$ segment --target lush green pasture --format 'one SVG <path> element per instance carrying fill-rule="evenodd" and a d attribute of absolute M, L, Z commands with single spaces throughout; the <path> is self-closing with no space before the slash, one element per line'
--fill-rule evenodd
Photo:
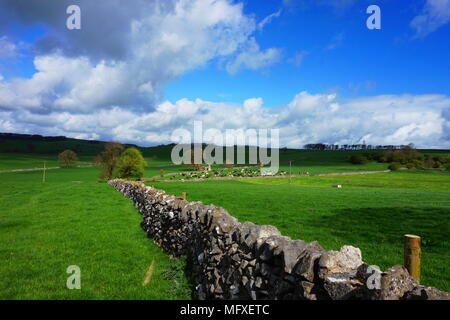
<path fill-rule="evenodd" d="M 39 155 L 17 154 L 10 154 L 0 153 L 0 170 L 26 169 L 31 168 L 42 168 L 45 162 L 47 167 L 54 167 L 59 166 L 57 161 L 57 157 L 53 155 Z"/>
<path fill-rule="evenodd" d="M 45 160 L 47 166 L 58 166 L 57 159 L 58 153 L 66 149 L 72 149 L 77 151 L 80 160 L 80 164 L 91 164 L 95 156 L 102 151 L 104 143 L 81 140 L 70 139 L 62 141 L 2 141 L 0 144 L 0 152 L 4 149 L 9 150 L 8 148 L 17 147 L 18 152 L 26 152 L 28 144 L 33 145 L 35 149 L 41 151 L 37 153 L 0 153 L 0 165 L 0 170 L 6 170 L 30 168 L 42 168 Z M 317 151 L 290 149 L 280 149 L 279 153 L 280 165 L 279 169 L 294 174 L 303 174 L 307 172 L 311 174 L 338 172 L 367 171 L 387 170 L 388 164 L 386 163 L 369 162 L 363 165 L 356 165 L 349 163 L 349 159 L 352 155 L 364 153 L 366 151 Z M 172 166 L 170 156 L 172 146 L 167 145 L 163 146 L 140 148 L 149 166 L 148 171 L 146 171 L 144 177 L 150 177 L 153 175 L 159 175 L 160 169 L 164 169 L 165 173 L 185 171 L 191 170 L 186 166 Z M 418 150 L 423 153 L 436 154 L 447 156 L 450 155 L 449 151 L 439 150 Z M 246 150 L 246 158 L 248 161 L 248 150 Z M 289 161 L 292 161 L 290 171 Z M 214 165 L 213 167 L 223 167 Z"/>
<path fill-rule="evenodd" d="M 161 170 L 163 170 L 163 177 L 167 178 L 169 173 L 179 173 L 191 170 L 188 166 L 182 166 L 184 165 L 179 166 L 175 166 L 168 164 L 167 164 L 153 165 L 153 164 L 146 167 L 144 173 L 144 177 L 142 178 L 148 178 L 155 177 L 155 179 L 161 179 Z"/>
<path fill-rule="evenodd" d="M 318 240 L 325 249 L 339 249 L 342 245 L 350 244 L 361 248 L 364 260 L 368 263 L 377 265 L 384 269 L 395 264 L 403 264 L 403 235 L 409 233 L 420 235 L 423 240 L 422 283 L 450 292 L 450 174 L 437 172 L 402 172 L 382 174 L 339 176 L 307 177 L 292 178 L 291 185 L 288 178 L 258 179 L 234 181 L 177 182 L 167 183 L 149 183 L 172 194 L 187 192 L 189 200 L 222 206 L 241 221 L 251 221 L 258 224 L 269 224 L 277 226 L 282 233 L 296 239 L 303 239 L 309 241 Z M 337 184 L 341 184 L 343 188 L 331 188 Z"/>
<path fill-rule="evenodd" d="M 10 139 L 0 138 L 0 153 L 20 154 L 49 155 L 57 155 L 66 149 L 70 149 L 76 152 L 80 157 L 87 156 L 92 158 L 103 150 L 106 142 L 102 141 L 96 141 L 77 139 L 68 138 L 54 141 L 46 140 L 20 139 Z M 170 157 L 172 146 L 168 145 L 161 145 L 163 146 L 145 147 L 138 147 L 142 152 L 145 158 L 149 159 L 156 163 L 166 163 L 170 162 Z M 135 145 L 124 144 L 126 147 Z"/>
<path fill-rule="evenodd" d="M 184 273 L 179 271 L 181 263 L 177 260 L 172 260 L 148 239 L 140 227 L 141 218 L 131 202 L 107 184 L 95 182 L 99 170 L 93 168 L 78 168 L 51 170 L 47 171 L 47 183 L 42 183 L 42 172 L 0 173 L 0 299 L 189 299 L 191 292 Z M 66 288 L 67 275 L 66 270 L 69 265 L 78 265 L 81 269 L 81 290 L 70 290 Z M 149 283 L 143 287 L 143 282 L 152 260 L 154 263 L 154 272 Z"/>
<path fill-rule="evenodd" d="M 355 165 L 348 162 L 349 161 L 335 162 L 331 161 L 325 162 L 321 165 L 316 164 L 312 161 L 303 161 L 299 160 L 298 162 L 292 162 L 291 169 L 288 163 L 280 163 L 279 170 L 286 171 L 287 173 L 291 172 L 293 174 L 303 174 L 307 173 L 311 174 L 330 173 L 341 172 L 368 171 L 375 171 L 386 170 L 389 164 L 385 163 L 379 163 L 373 161 L 363 165 Z"/>
<path fill-rule="evenodd" d="M 363 154 L 367 152 L 363 150 L 349 151 L 316 151 L 306 150 L 284 149 L 279 149 L 280 163 L 280 169 L 289 172 L 289 161 L 291 161 L 292 170 L 292 174 L 296 174 L 308 172 L 311 174 L 341 172 L 364 171 L 371 171 L 386 170 L 389 164 L 387 163 L 380 163 L 372 161 L 362 165 L 355 165 L 350 163 L 349 160 L 352 155 Z M 440 155 L 445 156 L 450 156 L 449 150 L 417 150 L 424 154 Z"/>
<path fill-rule="evenodd" d="M 59 164 L 57 160 L 57 155 L 24 154 L 8 153 L 0 153 L 0 171 L 5 170 L 26 169 L 39 168 L 43 168 L 45 163 L 46 167 L 59 167 Z M 188 166 L 174 166 L 169 162 L 165 160 L 157 160 L 148 157 L 144 159 L 147 161 L 148 166 L 145 171 L 144 177 L 149 177 L 157 175 L 160 175 L 160 170 L 164 170 L 165 173 L 178 172 L 189 170 Z M 84 166 L 91 165 L 93 160 L 94 156 L 80 156 L 78 165 Z M 98 174 L 101 171 L 97 170 Z"/>

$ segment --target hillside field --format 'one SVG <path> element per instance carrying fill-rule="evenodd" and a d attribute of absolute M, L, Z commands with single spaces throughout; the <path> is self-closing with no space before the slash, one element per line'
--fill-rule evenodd
<path fill-rule="evenodd" d="M 17 152 L 0 152 L 0 258 L 0 299 L 190 299 L 190 286 L 183 259 L 172 260 L 149 240 L 140 227 L 140 216 L 129 200 L 125 198 L 104 182 L 98 182 L 99 169 L 94 167 L 47 170 L 46 183 L 42 182 L 43 171 L 17 172 L 1 172 L 7 170 L 43 167 L 44 160 L 47 167 L 57 166 L 57 153 L 68 145 L 46 146 L 43 152 L 28 153 L 20 147 Z M 418 171 L 404 170 L 396 172 L 348 176 L 316 176 L 288 178 L 274 178 L 222 181 L 148 183 L 173 194 L 188 193 L 188 199 L 222 206 L 241 221 L 275 225 L 284 235 L 308 241 L 318 240 L 325 249 L 339 249 L 344 243 L 361 248 L 364 260 L 383 269 L 403 262 L 403 234 L 410 233 L 419 234 L 423 240 L 422 283 L 450 292 L 450 242 L 450 173 L 433 170 Z M 312 151 L 280 149 L 281 170 L 289 171 L 289 160 L 293 160 L 291 169 L 293 174 L 308 172 L 312 174 L 337 172 L 385 170 L 387 163 L 370 162 L 364 165 L 353 165 L 348 162 L 349 156 L 362 151 Z M 143 177 L 157 177 L 163 169 L 164 174 L 192 170 L 186 166 L 174 166 L 170 164 L 170 146 L 149 147 L 144 154 L 149 164 Z M 80 265 L 82 272 L 82 290 L 67 290 L 66 285 L 68 265 Z M 90 165 L 96 154 L 82 151 L 79 155 L 83 165 Z M 144 287 L 142 283 L 153 260 L 154 270 L 150 283 Z M 449 155 L 448 151 L 428 151 L 423 152 Z M 342 189 L 331 188 L 336 184 L 342 184 Z"/>
<path fill-rule="evenodd" d="M 77 168 L 47 171 L 47 182 L 42 184 L 42 173 L 38 171 L 30 172 L 0 173 L 0 261 L 0 299 L 190 299 L 189 283 L 183 272 L 183 261 L 172 260 L 158 247 L 150 241 L 140 227 L 141 218 L 129 200 L 125 198 L 106 183 L 96 182 L 97 168 Z M 70 265 L 78 265 L 81 270 L 81 290 L 67 290 L 66 285 L 67 274 L 65 269 Z M 153 260 L 154 270 L 150 283 L 143 287 L 143 282 Z"/>
<path fill-rule="evenodd" d="M 283 234 L 295 239 L 310 241 L 317 240 L 327 250 L 338 250 L 341 246 L 349 244 L 361 248 L 364 262 L 379 266 L 383 270 L 395 264 L 403 264 L 403 234 L 417 234 L 423 238 L 422 283 L 448 291 L 450 290 L 450 173 L 395 172 L 365 175 L 306 177 L 293 178 L 290 185 L 287 178 L 259 179 L 223 181 L 148 183 L 171 194 L 181 195 L 181 192 L 187 192 L 189 201 L 201 201 L 206 204 L 213 204 L 224 207 L 241 222 L 248 221 L 263 225 L 268 224 L 276 226 Z M 341 184 L 343 189 L 331 188 L 335 184 Z"/>

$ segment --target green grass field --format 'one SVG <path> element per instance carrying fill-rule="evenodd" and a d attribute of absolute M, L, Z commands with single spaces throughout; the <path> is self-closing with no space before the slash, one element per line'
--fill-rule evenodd
<path fill-rule="evenodd" d="M 0 271 L 0 299 L 189 299 L 191 292 L 183 261 L 178 259 L 172 260 L 150 241 L 140 227 L 141 218 L 131 202 L 105 183 L 98 183 L 99 168 L 82 168 L 47 170 L 46 183 L 42 183 L 43 171 L 0 173 Z M 361 248 L 366 262 L 385 268 L 395 264 L 402 264 L 402 236 L 406 233 L 415 233 L 423 237 L 423 258 L 422 283 L 450 292 L 450 244 L 448 239 L 450 232 L 450 173 L 428 171 L 403 171 L 385 174 L 293 178 L 291 185 L 288 178 L 280 179 L 270 178 L 249 180 L 159 183 L 151 184 L 172 194 L 187 192 L 189 200 L 198 200 L 224 207 L 242 222 L 247 220 L 259 224 L 271 224 L 277 226 L 283 234 L 309 241 L 318 240 L 325 249 L 336 249 L 345 244 L 350 244 Z M 280 150 L 282 170 L 289 171 L 287 160 L 294 160 L 292 173 L 308 172 L 317 173 L 383 170 L 387 165 L 371 162 L 365 165 L 352 165 L 346 161 L 353 152 L 303 151 Z M 1 153 L 0 158 L 0 170 L 42 167 L 43 161 L 49 166 L 57 166 L 57 154 L 33 154 Z M 159 154 L 146 156 L 149 165 L 143 177 L 159 176 L 161 168 L 166 173 L 188 171 L 187 166 L 169 166 L 166 147 L 156 147 Z M 67 290 L 66 285 L 68 265 L 81 266 L 81 290 Z M 150 284 L 144 287 L 142 283 L 153 259 L 155 268 Z M 83 154 L 79 159 L 89 164 L 95 155 Z M 343 189 L 331 188 L 335 184 L 343 184 Z"/>
<path fill-rule="evenodd" d="M 0 270 L 0 299 L 189 299 L 191 291 L 186 278 L 180 267 L 181 261 L 172 260 L 148 239 L 140 227 L 141 218 L 130 201 L 117 192 L 109 184 L 96 182 L 98 170 L 94 168 L 52 170 L 47 172 L 47 183 L 42 183 L 42 172 L 1 173 L 0 178 Z M 66 288 L 67 275 L 66 270 L 69 265 L 78 265 L 81 269 L 81 290 L 70 290 Z M 154 259 L 154 272 L 149 283 L 143 287 L 143 282 L 150 265 Z"/>
<path fill-rule="evenodd" d="M 59 167 L 59 164 L 57 160 L 57 155 L 48 154 L 50 155 L 31 154 L 0 153 L 0 171 L 5 171 L 19 169 L 23 169 L 44 168 L 44 161 L 47 168 L 52 167 Z M 173 166 L 168 160 L 156 160 L 148 157 L 144 159 L 147 161 L 148 165 L 144 173 L 144 177 L 150 177 L 160 175 L 161 168 L 165 173 L 178 172 L 189 170 L 188 166 Z M 91 166 L 94 156 L 80 156 L 79 161 L 77 165 L 84 166 Z M 91 175 L 92 176 L 98 175 L 98 170 Z"/>
<path fill-rule="evenodd" d="M 59 167 L 56 155 L 40 155 L 18 154 L 10 154 L 0 153 L 0 170 L 28 169 L 31 168 L 40 168 L 44 167 L 44 161 L 47 167 Z"/>
<path fill-rule="evenodd" d="M 102 141 L 95 141 L 69 138 L 53 141 L 47 141 L 28 139 L 23 138 L 19 139 L 4 138 L 0 136 L 0 153 L 13 155 L 15 154 L 24 155 L 24 154 L 37 156 L 46 155 L 56 155 L 67 149 L 70 149 L 76 152 L 80 158 L 85 157 L 93 158 L 96 155 L 102 151 L 106 142 Z M 145 147 L 138 147 L 146 158 L 150 159 L 156 163 L 166 163 L 170 161 L 171 146 L 167 145 L 161 145 L 163 146 Z M 124 145 L 127 147 L 132 145 Z"/>
<path fill-rule="evenodd" d="M 261 179 L 230 181 L 177 182 L 169 183 L 148 183 L 169 193 L 179 195 L 183 192 L 187 192 L 189 201 L 199 201 L 224 207 L 242 222 L 249 221 L 259 224 L 274 224 L 284 234 L 296 239 L 302 239 L 308 241 L 318 240 L 325 249 L 338 249 L 343 245 L 348 244 L 361 248 L 364 261 L 384 269 L 395 264 L 403 264 L 403 235 L 409 233 L 420 235 L 423 240 L 422 283 L 450 292 L 450 174 L 435 172 L 394 172 L 396 173 L 343 176 L 305 177 L 293 178 L 291 185 L 286 178 Z M 343 189 L 331 188 L 334 184 L 343 184 Z"/>

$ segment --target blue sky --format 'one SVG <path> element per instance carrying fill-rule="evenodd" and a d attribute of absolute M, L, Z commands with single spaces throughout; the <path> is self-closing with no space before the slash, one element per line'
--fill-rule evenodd
<path fill-rule="evenodd" d="M 420 11 L 419 1 L 397 1 L 360 1 L 351 6 L 336 10 L 317 5 L 311 5 L 305 8 L 283 5 L 283 1 L 245 1 L 245 12 L 256 15 L 258 22 L 275 12 L 281 11 L 280 15 L 272 20 L 261 32 L 256 32 L 256 38 L 261 47 L 274 47 L 283 48 L 282 60 L 263 72 L 243 71 L 236 75 L 230 75 L 224 70 L 218 72 L 216 63 L 210 63 L 205 67 L 188 73 L 179 80 L 167 87 L 166 95 L 169 100 L 177 100 L 184 97 L 192 99 L 200 97 L 214 101 L 239 102 L 249 97 L 263 96 L 267 105 L 277 106 L 287 104 L 300 89 L 313 93 L 319 93 L 336 89 L 344 97 L 360 95 L 397 94 L 411 93 L 416 94 L 437 93 L 450 94 L 450 25 L 447 24 L 424 38 L 414 39 L 415 33 L 409 24 Z M 369 30 L 366 26 L 366 9 L 371 3 L 380 5 L 382 16 L 382 30 Z M 298 67 L 291 60 L 300 52 L 307 53 Z M 326 49 L 333 44 L 337 46 L 332 49 Z"/>
<path fill-rule="evenodd" d="M 305 143 L 339 143 L 404 144 L 412 142 L 421 147 L 450 148 L 450 0 L 272 0 L 164 0 L 98 0 L 5 0 L 0 3 L 0 132 L 34 133 L 92 139 L 114 140 L 149 145 L 171 142 L 173 130 L 192 127 L 193 121 L 202 121 L 207 128 L 225 129 L 280 128 L 280 145 L 300 148 Z M 67 7 L 75 2 L 81 9 L 81 30 L 66 29 Z M 374 4 L 381 8 L 381 30 L 369 30 L 366 26 L 368 6 Z"/>

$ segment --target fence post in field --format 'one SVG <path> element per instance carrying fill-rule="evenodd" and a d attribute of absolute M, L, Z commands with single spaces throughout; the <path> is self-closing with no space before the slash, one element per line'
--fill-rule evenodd
<path fill-rule="evenodd" d="M 289 185 L 291 182 L 291 176 L 292 172 L 291 167 L 292 169 L 291 165 L 293 160 L 290 160 L 289 163 Z"/>
<path fill-rule="evenodd" d="M 414 278 L 420 283 L 420 275 L 421 253 L 421 237 L 414 235 L 406 234 L 404 237 L 404 264 L 408 271 L 410 275 Z"/>
<path fill-rule="evenodd" d="M 45 183 L 46 173 L 46 162 L 44 161 L 43 176 L 43 183 Z"/>
<path fill-rule="evenodd" d="M 186 192 L 182 192 L 182 195 L 181 196 L 183 200 L 186 200 L 187 198 L 187 193 Z"/>

